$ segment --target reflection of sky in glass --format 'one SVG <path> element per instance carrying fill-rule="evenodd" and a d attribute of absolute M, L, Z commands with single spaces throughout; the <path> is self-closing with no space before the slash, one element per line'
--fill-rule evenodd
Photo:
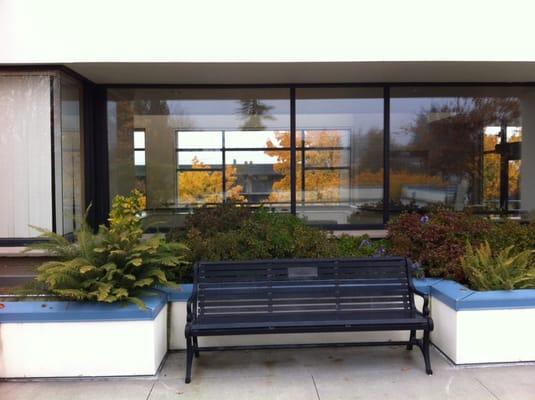
<path fill-rule="evenodd" d="M 168 100 L 167 103 L 171 114 L 184 115 L 206 114 L 213 115 L 234 115 L 241 116 L 240 111 L 241 105 L 240 100 L 223 100 L 217 99 L 211 100 L 203 99 L 201 100 Z M 270 115 L 277 114 L 289 114 L 289 100 L 285 99 L 276 100 L 274 99 L 256 99 L 263 105 L 270 107 L 269 112 Z"/>
<path fill-rule="evenodd" d="M 177 144 L 178 148 L 182 149 L 205 148 L 222 148 L 222 136 L 221 131 L 178 131 L 177 134 Z"/>
<path fill-rule="evenodd" d="M 243 164 L 252 162 L 254 164 L 273 164 L 277 162 L 277 156 L 270 156 L 263 151 L 226 151 L 226 161 L 227 165 L 235 164 Z"/>
<path fill-rule="evenodd" d="M 134 164 L 137 166 L 144 166 L 145 164 L 145 151 L 135 151 L 134 154 Z"/>
<path fill-rule="evenodd" d="M 412 138 L 412 134 L 406 130 L 416 123 L 417 118 L 422 114 L 426 114 L 429 121 L 437 121 L 441 119 L 452 117 L 456 113 L 441 113 L 440 110 L 447 107 L 453 108 L 458 106 L 467 111 L 474 109 L 474 98 L 468 97 L 453 97 L 435 98 L 431 97 L 429 98 L 391 98 L 391 113 L 390 117 L 391 131 L 391 138 L 393 143 L 397 143 L 403 145 L 407 145 Z M 491 126 L 483 128 L 486 135 L 498 135 L 500 130 L 500 126 Z M 521 127 L 508 127 L 507 132 L 508 139 L 521 133 Z M 439 111 L 431 113 L 432 108 Z"/>
<path fill-rule="evenodd" d="M 265 148 L 270 140 L 273 144 L 278 146 L 279 143 L 275 135 L 275 131 L 226 131 L 225 134 L 225 148 Z"/>
<path fill-rule="evenodd" d="M 512 137 L 517 136 L 521 136 L 522 129 L 523 128 L 519 127 L 508 126 L 507 129 L 507 138 L 509 141 Z M 500 135 L 501 127 L 497 126 L 487 126 L 489 127 L 485 127 L 484 132 L 485 135 L 494 136 L 498 136 Z"/>
<path fill-rule="evenodd" d="M 225 131 L 225 148 L 266 148 L 269 141 L 278 146 L 278 141 L 276 137 L 275 131 Z M 182 149 L 207 148 L 222 148 L 222 131 L 179 131 L 177 134 L 177 140 L 178 148 Z"/>
<path fill-rule="evenodd" d="M 200 162 L 206 166 L 210 166 L 214 167 L 217 166 L 221 166 L 222 162 L 222 151 L 185 151 L 183 152 L 178 152 L 178 164 L 182 166 L 192 166 L 194 158 L 197 158 Z"/>
<path fill-rule="evenodd" d="M 457 102 L 458 98 L 391 98 L 391 111 L 390 120 L 391 138 L 392 142 L 403 145 L 407 145 L 412 139 L 412 134 L 406 130 L 413 125 L 420 114 L 427 113 L 433 108 L 438 109 L 448 106 L 454 106 Z"/>
<path fill-rule="evenodd" d="M 145 148 L 145 132 L 141 130 L 138 130 L 134 131 L 134 148 Z"/>

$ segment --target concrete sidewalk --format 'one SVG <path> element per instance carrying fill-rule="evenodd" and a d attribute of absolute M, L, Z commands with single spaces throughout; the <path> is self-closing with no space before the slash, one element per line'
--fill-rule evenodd
<path fill-rule="evenodd" d="M 455 367 L 434 349 L 432 354 L 433 376 L 426 376 L 420 351 L 416 348 L 410 352 L 401 347 L 366 347 L 308 349 L 205 352 L 194 363 L 192 384 L 184 385 L 184 353 L 170 353 L 158 376 L 145 378 L 80 379 L 0 382 L 0 400 L 73 400 L 77 399 L 106 400 L 214 399 L 221 400 L 287 399 L 291 400 L 378 399 L 385 400 L 416 399 L 509 400 L 535 400 L 535 365 L 496 366 L 486 367 Z"/>

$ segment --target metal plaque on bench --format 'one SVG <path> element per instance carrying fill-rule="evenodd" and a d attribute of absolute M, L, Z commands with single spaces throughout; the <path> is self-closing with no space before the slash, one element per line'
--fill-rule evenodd
<path fill-rule="evenodd" d="M 316 278 L 318 277 L 318 268 L 316 267 L 289 267 L 288 270 L 288 278 L 291 279 Z"/>

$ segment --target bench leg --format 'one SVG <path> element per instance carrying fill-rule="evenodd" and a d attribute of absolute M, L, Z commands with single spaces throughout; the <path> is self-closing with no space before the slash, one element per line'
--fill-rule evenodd
<path fill-rule="evenodd" d="M 430 356 L 430 333 L 427 329 L 426 331 L 424 331 L 422 346 L 421 348 L 425 362 L 426 372 L 429 376 L 433 374 L 431 367 Z"/>
<path fill-rule="evenodd" d="M 193 337 L 194 353 L 196 358 L 198 358 L 200 356 L 199 349 L 198 340 L 197 336 L 195 336 Z"/>
<path fill-rule="evenodd" d="M 186 353 L 186 370 L 185 383 L 188 384 L 191 382 L 191 374 L 194 351 L 192 336 L 187 336 L 186 339 L 187 348 Z"/>
<path fill-rule="evenodd" d="M 410 333 L 409 342 L 406 347 L 407 350 L 411 350 L 413 349 L 413 345 L 415 341 L 416 337 L 416 330 L 411 330 Z"/>

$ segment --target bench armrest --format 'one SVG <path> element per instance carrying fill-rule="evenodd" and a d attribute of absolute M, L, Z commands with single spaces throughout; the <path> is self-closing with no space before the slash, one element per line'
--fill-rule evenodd
<path fill-rule="evenodd" d="M 411 287 L 411 291 L 415 294 L 423 298 L 424 301 L 423 305 L 422 310 L 423 315 L 427 317 L 430 313 L 429 306 L 429 294 L 423 292 L 419 290 L 414 287 Z"/>
<path fill-rule="evenodd" d="M 196 289 L 194 286 L 194 289 L 187 302 L 186 309 L 187 307 L 187 322 L 192 322 L 194 319 L 195 315 L 194 310 L 194 306 L 197 300 L 197 296 Z"/>

